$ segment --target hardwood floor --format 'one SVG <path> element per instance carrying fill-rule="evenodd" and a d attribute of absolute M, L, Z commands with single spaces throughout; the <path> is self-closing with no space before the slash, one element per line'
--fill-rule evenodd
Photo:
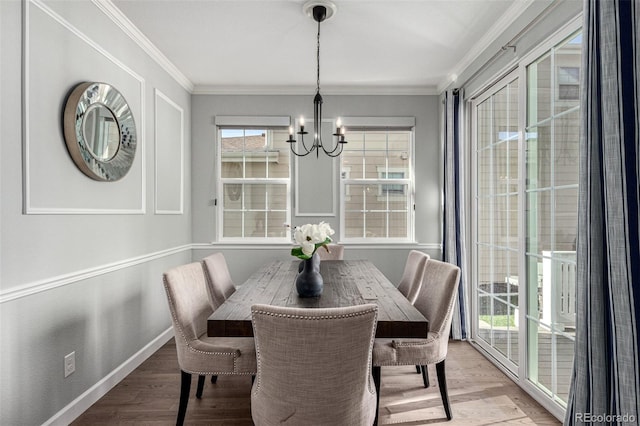
<path fill-rule="evenodd" d="M 453 416 L 453 420 L 447 423 L 437 385 L 435 366 L 430 366 L 431 388 L 425 389 L 422 385 L 422 379 L 412 366 L 382 368 L 382 385 L 379 418 L 379 424 L 410 425 L 440 424 L 455 425 L 533 424 L 538 425 L 561 425 L 557 420 L 466 342 L 451 342 L 446 363 L 447 381 Z M 76 420 L 72 425 L 170 425 L 175 424 L 180 386 L 180 378 L 174 341 L 171 340 Z M 221 376 L 215 385 L 207 379 L 202 399 L 195 399 L 196 378 L 192 379 L 192 389 L 185 423 L 192 425 L 252 425 L 250 407 L 251 377 Z"/>

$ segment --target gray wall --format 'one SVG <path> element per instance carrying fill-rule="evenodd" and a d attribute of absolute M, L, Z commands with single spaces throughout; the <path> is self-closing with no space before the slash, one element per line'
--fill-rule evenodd
<path fill-rule="evenodd" d="M 371 96 L 323 95 L 323 118 L 359 116 L 400 117 L 416 117 L 415 131 L 416 225 L 416 244 L 408 244 L 395 247 L 381 246 L 346 245 L 345 258 L 371 258 L 383 273 L 395 283 L 400 279 L 408 251 L 413 248 L 421 249 L 434 257 L 440 258 L 441 228 L 441 156 L 438 115 L 440 105 L 438 96 Z M 221 251 L 227 254 L 228 263 L 235 281 L 241 283 L 261 263 L 277 258 L 289 258 L 290 245 L 270 246 L 269 251 L 235 245 L 216 244 L 212 247 L 207 245 L 216 241 L 216 221 L 217 207 L 213 203 L 217 191 L 215 177 L 216 129 L 214 122 L 215 116 L 291 116 L 293 120 L 300 115 L 313 117 L 313 93 L 307 96 L 297 95 L 192 95 L 192 162 L 193 240 L 196 245 L 195 259 L 214 251 Z M 294 217 L 292 221 L 293 226 L 311 222 L 326 221 L 339 233 L 339 216 Z M 325 170 L 309 168 L 304 170 L 305 179 L 325 178 Z M 339 215 L 339 187 L 334 195 L 335 210 Z M 295 179 L 292 175 L 292 198 L 295 194 Z M 336 161 L 336 173 L 333 179 L 338 179 L 339 165 Z"/>
<path fill-rule="evenodd" d="M 161 68 L 91 1 L 26 3 L 28 32 L 22 36 L 23 6 L 21 1 L 1 0 L 0 5 L 1 90 L 0 173 L 1 194 L 0 215 L 0 425 L 36 425 L 47 421 L 86 391 L 95 390 L 101 380 L 123 373 L 133 356 L 167 341 L 171 324 L 161 280 L 161 272 L 174 265 L 191 261 L 190 140 L 190 94 Z M 102 81 L 115 85 L 130 103 L 137 124 L 139 143 L 134 165 L 126 178 L 114 183 L 97 182 L 86 177 L 75 166 L 67 152 L 60 124 L 66 93 L 80 81 Z M 169 214 L 156 214 L 156 174 L 161 185 L 185 171 L 184 187 L 157 188 L 163 195 L 157 208 Z M 76 355 L 76 372 L 64 379 L 63 357 L 74 350 Z M 155 123 L 156 106 L 165 119 Z M 179 141 L 182 134 L 185 149 L 174 150 Z M 25 60 L 23 68 L 21 43 L 25 42 Z M 156 140 L 156 123 L 158 135 L 174 135 Z M 23 73 L 27 97 L 21 89 Z"/>

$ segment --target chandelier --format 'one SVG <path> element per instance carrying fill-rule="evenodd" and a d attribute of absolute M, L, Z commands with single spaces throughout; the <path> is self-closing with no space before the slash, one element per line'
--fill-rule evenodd
<path fill-rule="evenodd" d="M 329 1 L 309 1 L 303 7 L 303 11 L 317 22 L 317 84 L 316 93 L 313 102 L 314 106 L 313 131 L 313 144 L 308 148 L 303 136 L 308 134 L 304 126 L 304 117 L 299 118 L 299 129 L 296 133 L 299 137 L 302 151 L 298 152 L 293 146 L 297 144 L 298 140 L 294 138 L 294 131 L 293 127 L 289 127 L 289 138 L 287 141 L 290 145 L 291 152 L 297 156 L 305 156 L 315 151 L 318 158 L 321 150 L 327 155 L 331 157 L 336 157 L 341 154 L 344 146 L 347 142 L 345 139 L 345 130 L 341 123 L 339 118 L 336 123 L 336 131 L 332 134 L 337 140 L 328 148 L 324 146 L 322 139 L 322 107 L 323 101 L 320 91 L 320 23 L 331 17 L 336 12 L 336 5 Z"/>

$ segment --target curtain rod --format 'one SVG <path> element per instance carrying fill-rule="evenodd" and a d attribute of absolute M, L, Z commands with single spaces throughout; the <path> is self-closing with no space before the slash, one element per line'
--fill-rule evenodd
<path fill-rule="evenodd" d="M 517 52 L 515 43 L 523 37 L 528 31 L 551 13 L 561 2 L 561 0 L 554 0 L 551 4 L 544 9 L 541 13 L 524 27 L 511 39 L 504 45 L 485 63 L 468 78 L 465 81 L 463 85 L 466 85 L 473 81 L 480 74 L 497 60 L 502 54 L 508 50 L 513 49 L 513 53 Z"/>

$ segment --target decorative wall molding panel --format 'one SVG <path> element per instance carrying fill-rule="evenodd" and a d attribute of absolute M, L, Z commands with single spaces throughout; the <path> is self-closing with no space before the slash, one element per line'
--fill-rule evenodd
<path fill-rule="evenodd" d="M 184 111 L 180 106 L 159 90 L 155 88 L 155 214 L 183 214 L 184 210 Z"/>
<path fill-rule="evenodd" d="M 295 197 L 294 204 L 295 208 L 294 217 L 336 217 L 336 197 L 338 184 L 336 163 L 340 159 L 330 157 L 321 152 L 317 157 L 315 152 L 303 157 L 295 156 L 294 161 L 295 168 L 294 191 Z M 321 125 L 321 131 L 325 139 L 323 143 L 332 148 L 335 144 L 335 139 L 332 135 L 335 129 L 335 123 L 333 119 L 323 119 Z M 307 119 L 304 126 L 309 132 L 309 141 L 305 142 L 310 146 L 313 142 L 313 119 Z M 300 126 L 298 119 L 293 127 L 297 130 Z"/>
<path fill-rule="evenodd" d="M 24 162 L 23 209 L 25 214 L 144 214 L 146 206 L 145 139 L 145 80 L 116 57 L 83 33 L 73 25 L 39 0 L 29 0 L 24 3 L 24 22 L 23 113 L 24 121 L 23 142 Z M 67 94 L 77 83 L 84 81 L 104 81 L 117 87 L 131 107 L 137 126 L 138 148 L 132 167 L 124 178 L 116 182 L 100 182 L 87 178 L 75 166 L 66 148 L 61 130 L 62 110 Z M 68 53 L 61 56 L 60 45 L 68 46 L 63 50 Z"/>

